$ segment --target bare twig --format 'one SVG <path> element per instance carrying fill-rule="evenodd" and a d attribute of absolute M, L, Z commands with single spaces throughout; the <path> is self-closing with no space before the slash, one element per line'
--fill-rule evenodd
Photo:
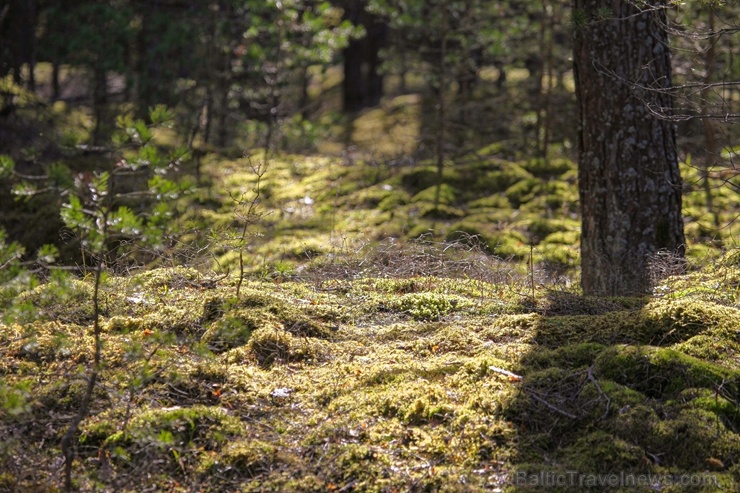
<path fill-rule="evenodd" d="M 532 391 L 528 391 L 527 394 L 550 409 L 558 413 L 571 419 L 577 419 L 577 416 L 574 415 L 557 407 L 550 403 L 545 400 Z"/>
<path fill-rule="evenodd" d="M 588 368 L 587 373 L 588 379 L 597 389 L 604 399 L 606 399 L 606 409 L 602 417 L 602 419 L 606 418 L 609 414 L 611 401 L 609 397 L 605 394 L 603 390 L 598 383 L 593 374 L 593 369 L 594 369 L 593 365 Z"/>

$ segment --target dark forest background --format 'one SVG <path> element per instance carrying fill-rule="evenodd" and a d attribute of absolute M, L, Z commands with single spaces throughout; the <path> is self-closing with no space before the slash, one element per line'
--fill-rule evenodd
<path fill-rule="evenodd" d="M 582 15 L 566 1 L 408 1 L 378 0 L 355 2 L 215 0 L 95 0 L 3 0 L 0 11 L 0 154 L 10 157 L 26 176 L 41 176 L 65 168 L 72 175 L 115 167 L 115 133 L 122 118 L 141 118 L 148 125 L 150 108 L 164 104 L 173 114 L 173 129 L 160 145 L 188 151 L 181 170 L 201 181 L 201 163 L 213 156 L 233 157 L 260 150 L 328 155 L 387 169 L 435 168 L 438 188 L 446 182 L 445 172 L 488 155 L 511 161 L 537 161 L 545 173 L 557 174 L 558 160 L 576 160 L 578 130 L 572 55 L 573 35 Z M 675 113 L 667 116 L 678 126 L 677 153 L 684 166 L 684 193 L 694 197 L 683 210 L 687 235 L 692 244 L 720 247 L 734 241 L 738 132 L 735 122 L 739 97 L 740 62 L 737 55 L 737 2 L 691 1 L 669 6 L 666 26 L 672 48 Z M 61 245 L 59 209 L 48 196 L 19 203 L 10 193 L 11 182 L 2 184 L 0 226 L 30 254 L 46 243 Z M 437 211 L 445 195 L 440 187 L 434 199 Z M 593 15 L 609 18 L 608 8 Z M 544 238 L 529 235 L 535 245 Z"/>

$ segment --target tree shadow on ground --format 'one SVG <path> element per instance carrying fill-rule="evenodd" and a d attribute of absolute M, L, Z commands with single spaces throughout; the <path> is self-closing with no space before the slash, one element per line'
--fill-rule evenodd
<path fill-rule="evenodd" d="M 508 316 L 525 324 L 533 342 L 530 351 L 522 357 L 516 372 L 521 378 L 516 396 L 507 404 L 504 414 L 519 430 L 518 447 L 509 480 L 513 491 L 729 491 L 740 479 L 740 370 L 736 329 L 740 316 L 737 309 L 686 299 L 614 298 L 590 298 L 552 290 L 537 306 L 534 313 Z"/>

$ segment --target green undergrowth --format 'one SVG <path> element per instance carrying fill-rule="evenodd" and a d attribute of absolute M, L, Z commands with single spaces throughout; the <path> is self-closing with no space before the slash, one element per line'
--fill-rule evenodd
<path fill-rule="evenodd" d="M 577 472 L 580 482 L 611 474 L 651 475 L 662 480 L 659 491 L 731 491 L 740 479 L 740 323 L 737 254 L 732 252 L 709 268 L 689 275 L 665 279 L 652 297 L 589 299 L 556 285 L 537 286 L 534 292 L 514 278 L 505 281 L 429 276 L 397 277 L 322 277 L 322 283 L 284 279 L 247 280 L 235 298 L 236 278 L 205 275 L 189 268 L 157 269 L 123 277 L 108 276 L 102 286 L 103 362 L 90 416 L 82 422 L 74 468 L 75 484 L 81 490 L 139 491 L 142 479 L 160 490 L 177 491 L 656 491 L 657 484 L 608 488 L 596 485 L 569 487 L 537 482 Z M 59 277 L 4 303 L 5 321 L 0 327 L 0 489 L 10 491 L 57 491 L 60 441 L 83 396 L 85 369 L 92 361 L 91 280 L 65 281 Z M 704 486 L 680 485 L 681 474 L 704 480 Z"/>

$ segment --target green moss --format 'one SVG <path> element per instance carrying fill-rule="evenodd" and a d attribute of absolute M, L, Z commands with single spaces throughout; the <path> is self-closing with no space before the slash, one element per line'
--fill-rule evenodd
<path fill-rule="evenodd" d="M 488 195 L 505 191 L 517 183 L 532 179 L 533 175 L 516 163 L 505 162 L 500 164 L 500 170 L 489 172 L 478 177 L 475 181 L 476 187 Z"/>
<path fill-rule="evenodd" d="M 276 362 L 287 362 L 293 355 L 292 351 L 294 344 L 294 337 L 288 332 L 281 329 L 276 326 L 271 327 L 263 327 L 253 332 L 248 344 L 248 349 L 255 359 L 263 366 L 268 367 Z"/>
<path fill-rule="evenodd" d="M 529 178 L 519 181 L 518 181 L 505 190 L 506 197 L 511 204 L 513 208 L 517 209 L 524 203 L 534 198 L 541 181 L 535 178 Z"/>
<path fill-rule="evenodd" d="M 550 270 L 564 267 L 567 268 L 574 268 L 580 264 L 580 258 L 578 244 L 569 246 L 549 243 L 538 245 L 536 252 L 537 262 L 543 264 L 546 270 Z"/>
<path fill-rule="evenodd" d="M 740 381 L 740 375 L 671 349 L 625 346 L 623 347 L 613 347 L 603 351 L 595 360 L 595 367 L 598 375 L 625 385 L 629 385 L 650 397 L 656 398 L 675 395 L 685 389 L 694 387 L 714 389 L 726 383 L 733 395 L 738 392 L 737 386 Z"/>
<path fill-rule="evenodd" d="M 730 368 L 738 368 L 736 357 L 740 352 L 740 343 L 727 337 L 723 337 L 719 334 L 713 333 L 711 334 L 701 334 L 693 337 L 684 342 L 674 345 L 674 349 L 691 356 L 705 360 Z"/>
<path fill-rule="evenodd" d="M 683 408 L 669 419 L 657 422 L 646 439 L 646 447 L 664 454 L 666 465 L 674 467 L 681 471 L 706 471 L 708 458 L 718 460 L 725 464 L 731 464 L 735 463 L 740 452 L 740 439 L 737 434 L 728 432 L 715 413 L 699 408 Z"/>
<path fill-rule="evenodd" d="M 702 303 L 691 300 L 656 300 L 636 311 L 611 312 L 597 317 L 581 316 L 543 317 L 535 315 L 529 316 L 505 316 L 495 322 L 495 326 L 506 324 L 525 327 L 534 332 L 537 341 L 548 346 L 556 346 L 570 344 L 579 341 L 587 341 L 610 344 L 622 342 L 628 343 L 637 342 L 645 344 L 666 345 L 687 340 L 694 336 L 705 332 L 726 330 L 737 325 L 740 315 L 736 310 L 709 303 Z"/>
<path fill-rule="evenodd" d="M 307 315 L 296 310 L 297 311 L 287 311 L 279 314 L 279 318 L 282 323 L 285 330 L 296 336 L 302 337 L 329 338 L 332 336 L 332 330 L 324 323 L 319 319 Z"/>
<path fill-rule="evenodd" d="M 20 294 L 16 299 L 16 305 L 31 304 L 35 309 L 34 318 L 49 321 L 59 321 L 63 323 L 82 323 L 91 321 L 94 313 L 92 300 L 93 294 L 93 287 L 88 283 L 74 279 L 65 279 L 60 282 L 53 282 L 41 285 L 32 290 Z"/>
<path fill-rule="evenodd" d="M 601 474 L 617 474 L 627 471 L 634 473 L 643 473 L 648 471 L 646 464 L 649 463 L 644 452 L 641 448 L 622 439 L 617 438 L 604 431 L 595 431 L 580 438 L 573 444 L 563 450 L 564 464 L 567 469 L 577 471 L 582 474 L 590 473 Z"/>
<path fill-rule="evenodd" d="M 690 389 L 682 394 L 683 398 L 687 399 L 691 406 L 708 411 L 720 418 L 724 426 L 732 430 L 737 429 L 740 424 L 740 408 L 733 402 L 715 390 L 705 389 Z"/>
<path fill-rule="evenodd" d="M 392 303 L 394 309 L 407 313 L 415 320 L 438 320 L 445 315 L 453 311 L 461 308 L 465 306 L 465 300 L 457 296 L 451 295 L 445 295 L 434 293 L 411 293 L 403 295 Z"/>
<path fill-rule="evenodd" d="M 560 176 L 569 171 L 577 169 L 577 165 L 571 160 L 563 158 L 559 158 L 555 159 L 534 159 L 525 164 L 524 168 L 538 178 L 552 178 Z"/>
<path fill-rule="evenodd" d="M 428 166 L 430 167 L 422 167 L 405 172 L 401 178 L 401 184 L 410 194 L 414 195 L 420 192 L 436 185 L 437 181 L 437 171 L 435 167 Z"/>
<path fill-rule="evenodd" d="M 350 443 L 339 447 L 339 451 L 335 460 L 339 470 L 339 477 L 345 482 L 350 483 L 354 483 L 361 489 L 368 491 L 373 491 L 372 480 L 372 472 L 376 470 L 379 461 L 383 461 L 383 457 L 378 454 L 370 448 L 364 445 Z"/>
<path fill-rule="evenodd" d="M 447 184 L 443 184 L 440 186 L 433 186 L 421 191 L 412 197 L 411 202 L 414 203 L 422 202 L 431 203 L 435 203 L 438 196 L 439 200 L 438 203 L 441 205 L 447 205 L 449 206 L 454 205 L 458 202 L 457 197 L 457 192 L 454 188 Z"/>
<path fill-rule="evenodd" d="M 200 322 L 200 314 L 201 308 L 199 303 L 188 304 L 185 306 L 164 306 L 157 309 L 146 314 L 142 317 L 142 325 L 150 329 L 163 330 L 174 333 L 184 333 L 194 335 L 199 335 L 202 331 L 202 326 Z"/>
<path fill-rule="evenodd" d="M 591 366 L 598 355 L 604 350 L 605 346 L 597 343 L 582 343 L 578 344 L 569 345 L 552 350 L 544 349 L 526 354 L 521 364 L 529 368 L 546 368 L 550 366 L 555 366 L 561 368 L 581 368 Z"/>
<path fill-rule="evenodd" d="M 39 419 L 39 412 L 46 413 L 56 411 L 68 413 L 76 412 L 79 408 L 79 404 L 87 392 L 87 382 L 78 380 L 74 381 L 66 381 L 42 382 L 33 387 L 32 404 L 34 413 L 26 414 L 23 419 Z M 93 390 L 92 399 L 103 407 L 110 406 L 114 401 L 111 395 L 103 388 L 99 386 Z M 61 438 L 61 430 L 54 430 L 54 437 Z"/>
<path fill-rule="evenodd" d="M 229 313 L 212 323 L 202 336 L 201 341 L 207 344 L 211 350 L 218 352 L 223 351 L 246 344 L 254 331 L 262 327 L 269 326 L 273 326 L 276 322 L 275 318 L 268 312 L 253 310 L 238 310 Z"/>
<path fill-rule="evenodd" d="M 540 218 L 534 218 L 514 223 L 513 226 L 524 229 L 531 237 L 534 244 L 540 243 L 550 235 L 557 232 L 574 232 L 578 231 L 579 226 L 577 222 L 570 220 L 560 220 Z"/>
<path fill-rule="evenodd" d="M 467 327 L 456 325 L 445 325 L 429 328 L 434 331 L 429 340 L 421 340 L 417 342 L 417 345 L 432 354 L 457 353 L 472 357 L 484 348 L 483 342 L 474 331 Z"/>
<path fill-rule="evenodd" d="M 570 182 L 559 180 L 542 183 L 537 188 L 537 192 L 532 199 L 521 205 L 521 210 L 527 212 L 550 218 L 554 220 L 563 219 L 572 219 L 578 214 L 578 202 L 579 200 L 577 188 L 573 186 L 574 180 Z"/>
<path fill-rule="evenodd" d="M 116 461 L 123 459 L 121 466 L 147 470 L 154 464 L 173 473 L 188 473 L 183 468 L 194 468 L 210 456 L 210 451 L 219 450 L 235 436 L 241 433 L 243 428 L 239 420 L 231 416 L 223 408 L 202 406 L 194 406 L 185 408 L 179 407 L 141 411 L 132 418 L 126 430 L 110 434 L 104 444 L 116 452 L 115 456 Z M 99 432 L 105 429 L 98 427 L 90 432 Z"/>
<path fill-rule="evenodd" d="M 277 464 L 278 449 L 275 445 L 258 440 L 242 440 L 230 441 L 218 454 L 206 457 L 199 468 L 201 474 L 216 475 L 231 479 L 240 477 L 252 479 L 270 472 Z"/>
<path fill-rule="evenodd" d="M 411 202 L 411 195 L 403 191 L 394 191 L 391 193 L 389 193 L 378 203 L 377 208 L 382 211 L 390 212 L 394 211 L 398 208 L 407 204 Z"/>
<path fill-rule="evenodd" d="M 497 210 L 502 209 L 504 210 L 511 209 L 511 204 L 505 196 L 501 194 L 494 194 L 496 195 L 491 195 L 469 202 L 469 207 L 472 209 L 492 209 Z"/>
<path fill-rule="evenodd" d="M 120 332 L 125 333 L 139 331 L 148 328 L 146 321 L 142 318 L 138 317 L 134 317 L 114 316 L 109 319 L 106 326 L 106 331 L 111 332 Z"/>
<path fill-rule="evenodd" d="M 740 268 L 740 248 L 733 248 L 724 253 L 718 262 L 719 266 L 730 268 Z"/>
<path fill-rule="evenodd" d="M 202 277 L 200 273 L 193 268 L 177 267 L 175 268 L 166 268 L 149 270 L 132 277 L 130 283 L 135 286 L 137 285 L 146 290 L 156 290 L 160 288 L 178 288 L 196 285 L 200 281 Z"/>
<path fill-rule="evenodd" d="M 441 219 L 448 220 L 459 219 L 465 216 L 466 212 L 463 209 L 442 204 L 434 206 L 433 201 L 429 203 L 425 202 L 420 204 L 416 207 L 416 216 L 427 219 Z M 422 236 L 419 234 L 414 235 L 410 231 L 409 237 L 413 239 Z"/>
<path fill-rule="evenodd" d="M 579 244 L 580 236 L 580 232 L 576 230 L 563 230 L 559 231 L 556 231 L 546 235 L 542 241 L 543 244 L 559 244 L 572 246 L 576 246 Z"/>
<path fill-rule="evenodd" d="M 673 473 L 713 469 L 724 482 L 740 477 L 737 446 L 740 271 L 732 258 L 697 272 L 664 280 L 652 299 L 584 297 L 558 286 L 537 286 L 533 298 L 520 276 L 534 239 L 536 273 L 563 273 L 577 265 L 577 194 L 573 165 L 565 160 L 508 163 L 496 158 L 466 158 L 446 167 L 440 210 L 431 210 L 438 171 L 427 163 L 402 168 L 277 154 L 265 183 L 264 208 L 271 211 L 251 231 L 245 252 L 248 271 L 239 299 L 234 298 L 236 253 L 225 247 L 214 255 L 225 257 L 218 272 L 232 268 L 230 278 L 208 279 L 191 269 L 163 269 L 107 280 L 104 287 L 104 362 L 90 417 L 85 420 L 74 473 L 84 487 L 136 491 L 141 477 L 158 490 L 197 489 L 205 491 L 490 491 L 515 488 L 504 479 L 519 467 L 545 471 L 579 470 L 600 473 L 621 470 Z M 77 412 L 85 381 L 65 377 L 91 365 L 90 283 L 82 280 L 68 294 L 49 286 L 25 299 L 43 310 L 40 316 L 0 325 L 0 373 L 7 388 L 26 382 L 23 420 L 0 411 L 0 429 L 17 438 L 13 449 L 0 447 L 0 464 L 52 464 L 59 456 L 60 418 Z M 204 164 L 213 188 L 185 205 L 188 234 L 181 258 L 190 258 L 207 240 L 201 231 L 235 225 L 230 196 L 250 191 L 255 182 L 246 162 L 209 157 Z M 403 238 L 432 230 L 435 238 L 459 242 L 454 248 L 434 243 L 405 244 Z M 517 261 L 506 265 L 485 254 L 468 234 L 479 234 L 491 253 Z M 704 224 L 703 208 L 689 202 L 690 212 Z M 389 234 L 397 238 L 392 247 L 374 243 Z M 522 375 L 521 379 L 497 372 L 496 367 Z"/>
<path fill-rule="evenodd" d="M 631 405 L 626 405 L 618 409 L 612 421 L 610 422 L 609 427 L 616 436 L 624 440 L 628 440 L 640 443 L 645 441 L 650 435 L 660 421 L 658 413 L 654 408 L 650 406 L 648 400 L 644 399 L 640 402 L 636 402 Z"/>
<path fill-rule="evenodd" d="M 20 337 L 13 338 L 7 342 L 7 349 L 19 358 L 39 363 L 48 363 L 72 359 L 80 361 L 85 361 L 89 359 L 92 353 L 92 338 L 85 327 L 72 324 L 63 325 L 58 323 L 48 322 L 37 322 L 25 326 L 19 333 Z"/>

